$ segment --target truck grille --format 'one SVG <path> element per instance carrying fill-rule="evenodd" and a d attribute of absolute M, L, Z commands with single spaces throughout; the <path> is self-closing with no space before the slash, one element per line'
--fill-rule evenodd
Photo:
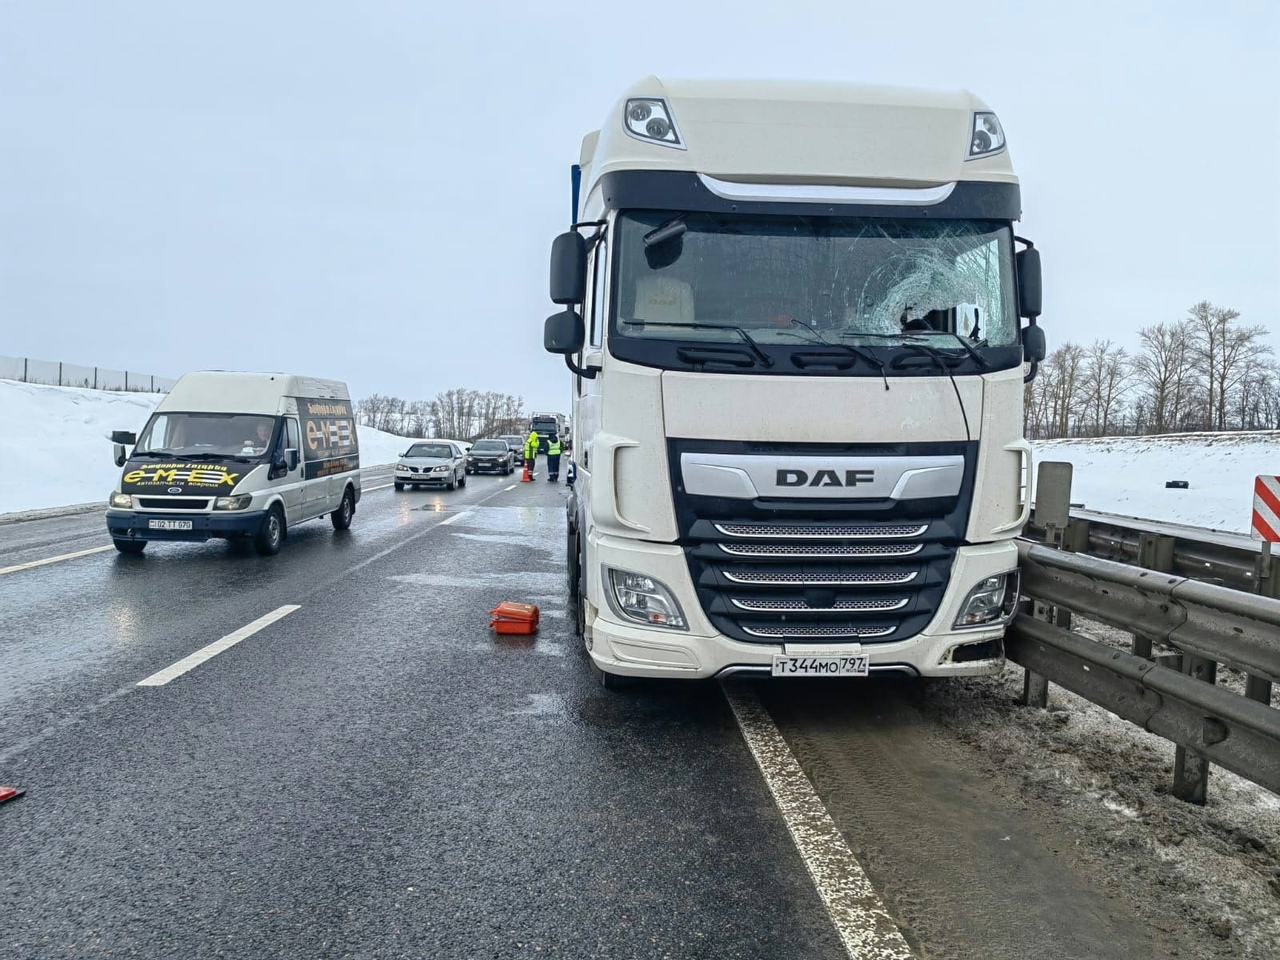
<path fill-rule="evenodd" d="M 680 538 L 702 609 L 717 630 L 729 638 L 748 643 L 887 643 L 916 636 L 935 617 L 947 585 L 956 549 L 963 542 L 972 492 L 977 443 L 826 448 L 806 445 L 669 440 L 668 445 Z M 750 499 L 691 495 L 683 490 L 678 466 L 682 452 L 781 457 L 819 454 L 904 457 L 964 454 L 965 478 L 957 496 L 907 501 L 787 497 Z"/>

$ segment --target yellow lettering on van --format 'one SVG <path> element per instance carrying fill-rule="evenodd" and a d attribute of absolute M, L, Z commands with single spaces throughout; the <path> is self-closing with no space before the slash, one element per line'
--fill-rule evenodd
<path fill-rule="evenodd" d="M 204 475 L 206 471 L 193 468 L 190 472 L 188 483 L 193 484 L 201 484 L 205 483 Z"/>
<path fill-rule="evenodd" d="M 166 470 L 157 468 L 152 478 L 154 483 L 167 482 L 172 483 L 176 482 L 176 468 Z"/>
<path fill-rule="evenodd" d="M 234 487 L 239 475 L 237 474 L 224 473 L 219 485 L 224 484 Z"/>
<path fill-rule="evenodd" d="M 123 479 L 123 482 L 128 483 L 136 483 L 142 480 L 145 476 L 145 471 L 141 470 L 133 470 L 126 474 Z"/>

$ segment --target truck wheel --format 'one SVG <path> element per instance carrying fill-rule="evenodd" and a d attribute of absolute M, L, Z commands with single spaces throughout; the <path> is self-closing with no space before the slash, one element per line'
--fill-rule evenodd
<path fill-rule="evenodd" d="M 285 524 L 282 512 L 278 504 L 273 506 L 264 519 L 261 527 L 254 540 L 255 548 L 260 555 L 267 556 L 275 555 L 279 550 L 285 536 Z"/>
<path fill-rule="evenodd" d="M 349 529 L 354 513 L 355 508 L 352 490 L 348 487 L 344 492 L 340 506 L 330 516 L 334 531 L 343 531 Z"/>
<path fill-rule="evenodd" d="M 404 490 L 404 483 L 398 481 L 394 481 L 393 484 L 395 491 L 399 492 Z"/>
<path fill-rule="evenodd" d="M 636 684 L 636 679 L 629 677 L 610 673 L 600 669 L 591 659 L 590 669 L 603 688 L 610 691 L 619 691 L 633 688 Z"/>
<path fill-rule="evenodd" d="M 113 538 L 113 543 L 116 549 L 122 554 L 133 555 L 141 554 L 147 545 L 147 541 L 143 540 L 136 540 Z"/>

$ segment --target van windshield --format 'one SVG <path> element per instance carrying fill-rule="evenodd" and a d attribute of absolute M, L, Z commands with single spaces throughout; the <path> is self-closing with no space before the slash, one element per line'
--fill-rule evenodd
<path fill-rule="evenodd" d="M 256 415 L 204 413 L 157 413 L 151 417 L 134 450 L 134 455 L 169 455 L 187 458 L 264 456 L 272 449 L 278 418 Z"/>

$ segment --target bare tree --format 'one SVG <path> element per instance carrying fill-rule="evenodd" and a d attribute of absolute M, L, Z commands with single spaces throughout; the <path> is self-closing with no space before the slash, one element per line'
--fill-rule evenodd
<path fill-rule="evenodd" d="M 1088 415 L 1090 432 L 1095 436 L 1109 435 L 1112 422 L 1122 417 L 1122 405 L 1129 386 L 1131 373 L 1128 355 L 1123 348 L 1114 346 L 1110 340 L 1095 340 L 1084 354 L 1080 376 L 1081 406 Z"/>
<path fill-rule="evenodd" d="M 1200 301 L 1188 311 L 1193 334 L 1194 354 L 1206 387 L 1205 406 L 1203 420 L 1211 429 L 1224 430 L 1228 428 L 1228 410 L 1233 396 L 1257 358 L 1272 353 L 1272 348 L 1262 340 L 1268 331 L 1262 326 L 1241 327 L 1234 322 L 1241 316 L 1236 310 L 1216 306 L 1208 301 Z"/>
<path fill-rule="evenodd" d="M 1157 434 L 1168 432 L 1179 423 L 1188 389 L 1187 378 L 1193 375 L 1191 353 L 1191 328 L 1188 320 L 1174 323 L 1162 323 L 1139 330 L 1143 350 L 1133 359 L 1133 370 L 1136 383 L 1144 399 L 1149 430 Z"/>

